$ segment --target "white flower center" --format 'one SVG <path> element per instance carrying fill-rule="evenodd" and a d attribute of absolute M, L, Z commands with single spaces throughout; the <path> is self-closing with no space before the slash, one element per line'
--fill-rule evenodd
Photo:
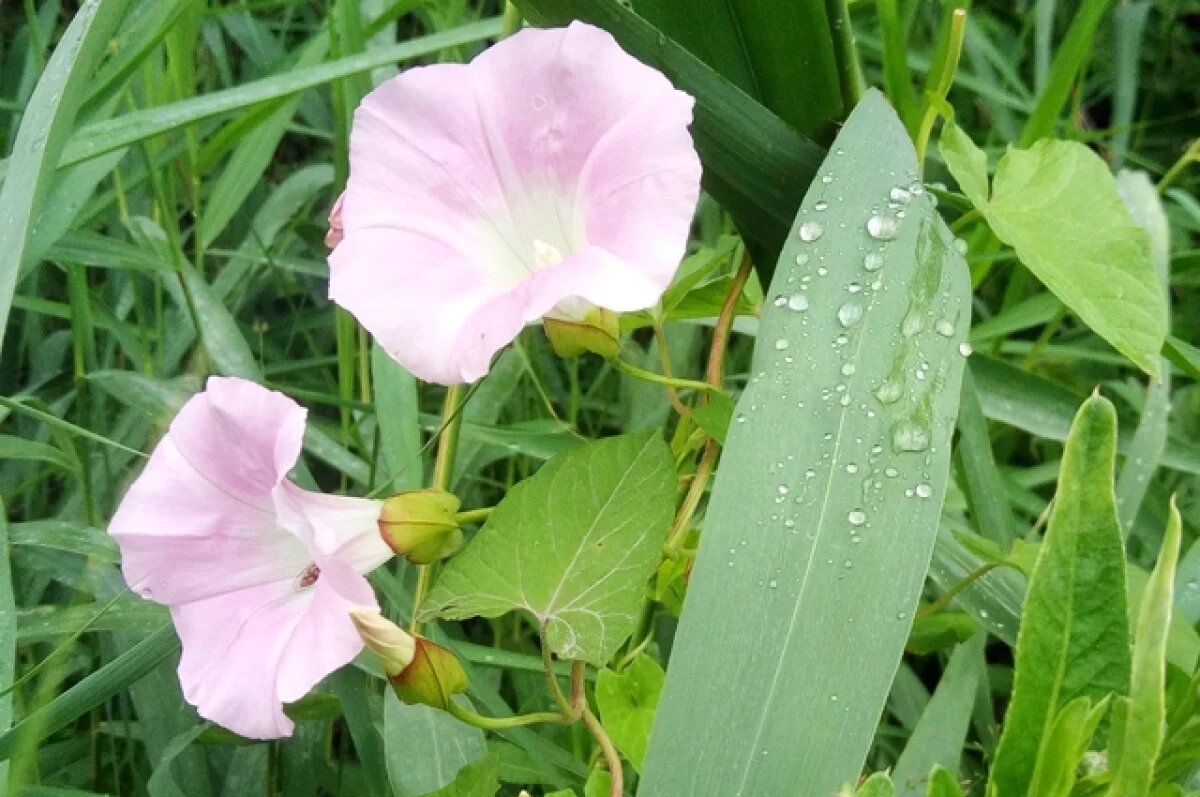
<path fill-rule="evenodd" d="M 524 191 L 507 198 L 507 204 L 488 217 L 480 219 L 475 235 L 471 237 L 476 244 L 470 257 L 491 280 L 505 287 L 514 287 L 539 270 L 557 265 L 585 244 L 584 221 L 571 200 L 550 189 Z"/>

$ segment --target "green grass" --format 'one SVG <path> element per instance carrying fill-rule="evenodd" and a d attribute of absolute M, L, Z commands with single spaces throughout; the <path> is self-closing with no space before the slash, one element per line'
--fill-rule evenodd
<path fill-rule="evenodd" d="M 1200 608 L 1200 166 L 1184 156 L 1200 128 L 1200 6 L 1195 1 L 971 3 L 948 109 L 923 93 L 949 63 L 950 5 L 898 0 L 848 4 L 865 84 L 886 89 L 910 135 L 919 131 L 923 112 L 953 111 L 955 122 L 996 163 L 1007 148 L 1050 137 L 1089 146 L 1107 165 L 1145 172 L 1132 218 L 1149 231 L 1150 262 L 1171 307 L 1165 348 L 1137 351 L 1141 365 L 1163 369 L 1157 383 L 1105 341 L 1106 320 L 1081 321 L 1075 294 L 1048 291 L 1042 259 L 1022 265 L 1022 238 L 965 199 L 931 136 L 923 176 L 940 214 L 967 249 L 955 278 L 973 291 L 966 376 L 936 399 L 939 456 L 926 464 L 943 505 L 917 517 L 890 512 L 902 550 L 857 564 L 871 579 L 831 607 L 806 594 L 783 608 L 754 600 L 755 580 L 720 579 L 736 525 L 776 511 L 753 487 L 788 451 L 821 452 L 824 422 L 746 386 L 771 358 L 780 325 L 769 288 L 782 246 L 781 279 L 797 254 L 788 230 L 842 119 L 846 43 L 819 26 L 742 35 L 703 36 L 727 16 L 763 26 L 781 18 L 771 0 L 708 3 L 721 14 L 680 20 L 665 1 L 633 3 L 663 34 L 613 0 L 518 0 L 529 20 L 560 22 L 578 14 L 611 29 L 625 46 L 698 97 L 694 135 L 707 169 L 683 285 L 661 317 L 629 316 L 622 357 L 644 369 L 703 380 L 718 312 L 747 249 L 757 269 L 738 298 L 721 384 L 732 397 L 774 408 L 767 426 L 731 424 L 715 493 L 688 490 L 727 404 L 680 421 L 662 386 L 638 380 L 593 357 L 561 361 L 535 326 L 502 354 L 468 400 L 451 484 L 467 509 L 492 506 L 550 459 L 595 438 L 652 430 L 664 431 L 679 469 L 682 543 L 650 580 L 634 632 L 605 674 L 618 746 L 639 750 L 625 766 L 626 793 L 634 794 L 645 755 L 647 797 L 710 793 L 677 788 L 681 772 L 698 776 L 696 745 L 721 750 L 720 733 L 686 736 L 689 722 L 738 736 L 760 758 L 731 778 L 766 796 L 804 777 L 824 787 L 890 768 L 899 794 L 922 795 L 933 763 L 953 772 L 966 794 L 983 796 L 1013 690 L 1022 604 L 1030 579 L 1059 568 L 1037 563 L 1058 491 L 1083 477 L 1058 478 L 1075 413 L 1096 388 L 1116 407 L 1115 458 L 1089 487 L 1114 493 L 1129 575 L 1137 694 L 1113 694 L 1094 739 L 1050 732 L 1054 719 L 1086 714 L 1093 705 L 1039 704 L 1043 778 L 1074 776 L 1078 745 L 1120 764 L 1121 738 L 1162 726 L 1156 771 L 1124 762 L 1122 783 L 1156 778 L 1163 794 L 1200 794 L 1200 720 L 1195 697 Z M 128 593 L 105 524 L 177 408 L 211 373 L 249 377 L 291 396 L 310 410 L 301 481 L 332 493 L 379 496 L 429 483 L 445 389 L 414 381 L 327 299 L 326 216 L 345 179 L 350 112 L 370 85 L 414 64 L 469 60 L 500 35 L 505 8 L 492 0 L 164 0 L 152 3 L 15 0 L 0 8 L 0 540 L 0 795 L 284 795 L 431 794 L 476 760 L 447 794 L 549 794 L 560 788 L 600 796 L 598 753 L 584 726 L 536 725 L 486 734 L 391 698 L 368 656 L 333 676 L 293 711 L 298 731 L 288 740 L 251 745 L 201 721 L 182 698 L 174 671 L 178 643 L 163 610 Z M 429 633 L 464 661 L 474 710 L 492 717 L 550 708 L 535 622 L 512 614 L 431 623 Z M 386 614 L 406 620 L 414 610 L 415 568 L 395 561 L 371 577 Z M 754 621 L 794 617 L 830 650 L 752 645 Z M 1181 554 L 1172 592 L 1164 563 L 1145 592 L 1174 602 L 1172 620 L 1139 599 L 1173 517 L 1176 496 Z M 820 61 L 799 85 L 820 82 L 819 108 L 786 91 L 786 74 L 806 37 L 823 37 Z M 869 648 L 878 666 L 862 676 L 845 736 L 824 738 L 843 713 L 805 700 L 856 688 L 854 656 Z M 1062 203 L 1038 212 L 1039 258 L 1064 256 L 1052 236 Z M 831 507 L 843 516 L 864 477 L 829 474 Z M 662 694 L 631 676 L 642 652 L 668 667 Z M 855 163 L 900 163 L 908 143 L 900 132 Z M 818 776 L 790 746 L 806 735 L 829 743 Z M 736 678 L 785 671 L 788 701 Z M 1106 795 L 1107 775 L 1092 770 L 1060 795 Z M 886 330 L 870 327 L 882 343 L 856 360 L 861 379 L 884 364 Z M 832 525 L 814 545 L 820 563 L 845 554 Z M 885 600 L 906 617 L 875 634 L 867 624 Z M 1036 751 L 1004 767 L 1002 782 L 1031 777 Z M 845 4 L 804 1 L 804 19 L 825 19 Z M 664 741 L 650 735 L 649 699 L 673 735 Z M 788 328 L 792 349 L 828 328 Z M 678 618 L 686 589 L 703 616 Z M 769 569 L 775 557 L 763 546 L 749 556 Z M 1094 275 L 1075 271 L 1073 284 L 1095 288 Z M 707 402 L 685 389 L 678 397 L 696 409 Z M 754 355 L 760 316 L 769 343 Z M 814 337 L 815 362 L 835 364 Z M 1056 548 L 1057 565 L 1079 564 Z M 1046 580 L 1032 594 L 1057 595 Z"/>

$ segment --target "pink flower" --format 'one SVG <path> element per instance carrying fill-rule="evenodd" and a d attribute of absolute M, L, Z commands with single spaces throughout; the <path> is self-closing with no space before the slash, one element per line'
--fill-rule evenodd
<path fill-rule="evenodd" d="M 286 478 L 301 450 L 307 412 L 286 396 L 241 379 L 214 378 L 184 406 L 118 508 L 109 529 L 121 547 L 125 580 L 138 594 L 168 606 L 183 646 L 179 674 L 185 697 L 205 717 L 249 738 L 271 738 L 289 735 L 293 727 L 281 704 L 299 699 L 329 673 L 350 661 L 364 646 L 348 615 L 353 606 L 378 606 L 364 575 L 393 556 L 377 530 L 380 502 L 304 491 Z"/>
<path fill-rule="evenodd" d="M 350 175 L 340 214 L 344 237 L 331 254 L 330 298 L 352 312 L 396 360 L 421 379 L 449 384 L 475 381 L 487 372 L 492 356 L 516 337 L 523 326 L 554 312 L 573 317 L 595 306 L 618 312 L 652 307 L 670 282 L 683 254 L 699 190 L 700 164 L 687 129 L 692 117 L 693 98 L 673 88 L 663 75 L 626 54 L 607 32 L 578 22 L 563 29 L 526 29 L 491 47 L 468 65 L 442 64 L 412 69 L 376 88 L 356 111 L 350 144 Z"/>

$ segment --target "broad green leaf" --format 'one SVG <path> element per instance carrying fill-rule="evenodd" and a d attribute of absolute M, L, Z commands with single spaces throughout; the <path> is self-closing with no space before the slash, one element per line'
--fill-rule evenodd
<path fill-rule="evenodd" d="M 675 86 L 696 98 L 695 120 L 690 130 L 704 166 L 704 187 L 733 216 L 742 234 L 755 245 L 756 264 L 766 283 L 808 183 L 814 178 L 822 150 L 791 127 L 617 0 L 517 0 L 517 4 L 532 23 L 549 26 L 564 25 L 576 18 L 608 29 L 629 53 L 665 74 Z"/>
<path fill-rule="evenodd" d="M 1129 535 L 1152 477 L 1159 465 L 1167 442 L 1171 389 L 1171 366 L 1165 357 L 1160 359 L 1160 377 L 1148 385 L 1139 421 L 1126 453 L 1125 461 L 1118 474 L 1116 486 L 1117 505 L 1123 533 Z M 1145 231 L 1149 242 L 1150 257 L 1159 289 L 1165 298 L 1168 315 L 1170 311 L 1170 279 L 1169 224 L 1155 186 L 1146 173 L 1123 170 L 1117 174 L 1116 184 L 1120 197 L 1128 208 L 1135 223 Z"/>
<path fill-rule="evenodd" d="M 751 371 L 755 375 L 741 396 L 712 493 L 640 786 L 646 794 L 830 794 L 859 776 L 900 658 L 931 555 L 947 478 L 949 443 L 958 400 L 970 308 L 967 270 L 927 193 L 909 194 L 919 167 L 904 127 L 880 93 L 870 91 L 847 121 L 830 155 L 806 197 L 767 297 Z M 721 690 L 712 689 L 714 673 L 721 673 Z"/>
<path fill-rule="evenodd" d="M 1130 701 L 1124 724 L 1124 736 L 1119 763 L 1116 764 L 1108 794 L 1112 797 L 1122 797 L 1147 793 L 1152 781 L 1155 763 L 1163 742 L 1163 728 L 1165 720 L 1165 673 L 1168 637 L 1171 623 L 1175 569 L 1179 554 L 1182 520 L 1172 498 L 1169 519 L 1158 562 L 1143 595 L 1137 623 L 1134 629 L 1134 639 Z"/>
<path fill-rule="evenodd" d="M 1097 394 L 1082 403 L 1066 443 L 1053 509 L 1026 596 L 1016 650 L 1015 681 L 1003 731 L 990 774 L 988 794 L 1000 797 L 1027 795 L 1039 754 L 1052 734 L 1052 725 L 1061 710 L 1079 697 L 1099 701 L 1112 692 L 1124 694 L 1130 679 L 1129 635 L 1125 604 L 1125 561 L 1113 490 L 1117 417 L 1111 403 Z"/>
<path fill-rule="evenodd" d="M 499 789 L 497 774 L 499 766 L 498 755 L 489 753 L 477 760 L 461 768 L 453 781 L 444 787 L 428 794 L 427 797 L 495 797 Z"/>
<path fill-rule="evenodd" d="M 844 106 L 826 3 L 821 0 L 694 0 L 686 4 L 665 0 L 633 0 L 634 11 L 809 138 L 829 140 L 834 122 L 843 118 L 850 109 Z"/>
<path fill-rule="evenodd" d="M 925 797 L 962 797 L 963 793 L 961 788 L 951 772 L 937 766 L 929 777 L 929 787 Z"/>
<path fill-rule="evenodd" d="M 1154 276 L 1146 233 L 1134 223 L 1117 192 L 1115 182 L 1105 163 L 1087 147 L 1075 142 L 1041 140 L 1026 150 L 1010 149 L 998 163 L 989 199 L 987 192 L 986 159 L 966 134 L 950 123 L 942 134 L 940 149 L 950 171 L 1000 240 L 1013 247 L 1022 263 L 1092 329 L 1151 376 L 1160 374 L 1159 355 L 1168 327 L 1163 290 Z"/>
<path fill-rule="evenodd" d="M 674 508 L 675 474 L 668 447 L 656 433 L 626 435 L 586 444 L 550 460 L 533 476 L 512 488 L 469 544 L 446 565 L 418 614 L 424 618 L 496 617 L 518 608 L 531 613 L 543 629 L 544 642 L 561 658 L 580 659 L 599 665 L 605 664 L 635 628 L 643 600 L 644 586 L 656 567 Z"/>
<path fill-rule="evenodd" d="M 603 724 L 614 744 L 633 764 L 636 769 L 641 769 L 662 687 L 664 676 L 661 666 L 650 656 L 642 654 L 635 659 L 624 672 L 618 673 L 605 669 L 598 674 L 595 690 L 595 698 Z"/>
<path fill-rule="evenodd" d="M 452 717 L 444 711 L 427 706 L 403 704 L 390 689 L 384 694 L 383 715 L 383 740 L 389 780 L 395 797 L 420 797 L 452 784 L 466 766 L 486 755 L 487 751 L 483 732 Z"/>
<path fill-rule="evenodd" d="M 82 5 L 58 43 L 29 100 L 15 139 L 0 197 L 0 316 L 0 346 L 4 341 L 13 295 L 42 202 L 54 176 L 56 164 L 66 144 L 78 110 L 85 97 L 91 79 L 129 4 L 129 0 L 93 0 Z"/>
<path fill-rule="evenodd" d="M 951 656 L 928 706 L 922 714 L 892 772 L 893 780 L 898 784 L 901 797 L 918 797 L 924 793 L 929 774 L 937 764 L 952 774 L 957 772 L 977 693 L 979 669 L 976 665 L 987 638 L 985 633 L 978 632 L 972 640 L 959 645 Z M 934 788 L 931 780 L 928 787 Z"/>
<path fill-rule="evenodd" d="M 1076 781 L 1078 764 L 1107 708 L 1107 698 L 1093 706 L 1091 699 L 1084 695 L 1072 700 L 1062 707 L 1047 730 L 1039 751 L 1037 760 L 1028 789 L 1028 794 L 1040 797 L 1068 797 Z"/>

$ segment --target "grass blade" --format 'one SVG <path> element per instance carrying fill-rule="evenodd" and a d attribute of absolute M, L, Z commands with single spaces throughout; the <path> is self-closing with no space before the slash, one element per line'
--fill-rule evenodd
<path fill-rule="evenodd" d="M 870 91 L 850 117 L 821 171 L 835 177 L 810 189 L 774 281 L 759 334 L 752 380 L 741 398 L 715 485 L 643 773 L 644 794 L 829 794 L 857 779 L 896 671 L 932 551 L 948 468 L 949 442 L 958 399 L 969 310 L 969 273 L 926 194 L 912 195 L 905 217 L 881 236 L 868 233 L 890 223 L 873 218 L 894 196 L 903 200 L 918 171 L 914 150 L 902 124 L 881 94 Z M 725 673 L 720 690 L 710 689 L 713 673 Z M 815 211 L 817 201 L 833 201 L 827 210 Z"/>
<path fill-rule="evenodd" d="M 14 291 L 41 202 L 53 178 L 56 164 L 74 124 L 75 116 L 97 66 L 128 5 L 128 0 L 94 0 L 83 5 L 65 32 L 32 94 L 16 137 L 6 179 L 0 192 L 0 206 L 5 212 L 0 217 L 0 347 L 3 343 Z"/>

